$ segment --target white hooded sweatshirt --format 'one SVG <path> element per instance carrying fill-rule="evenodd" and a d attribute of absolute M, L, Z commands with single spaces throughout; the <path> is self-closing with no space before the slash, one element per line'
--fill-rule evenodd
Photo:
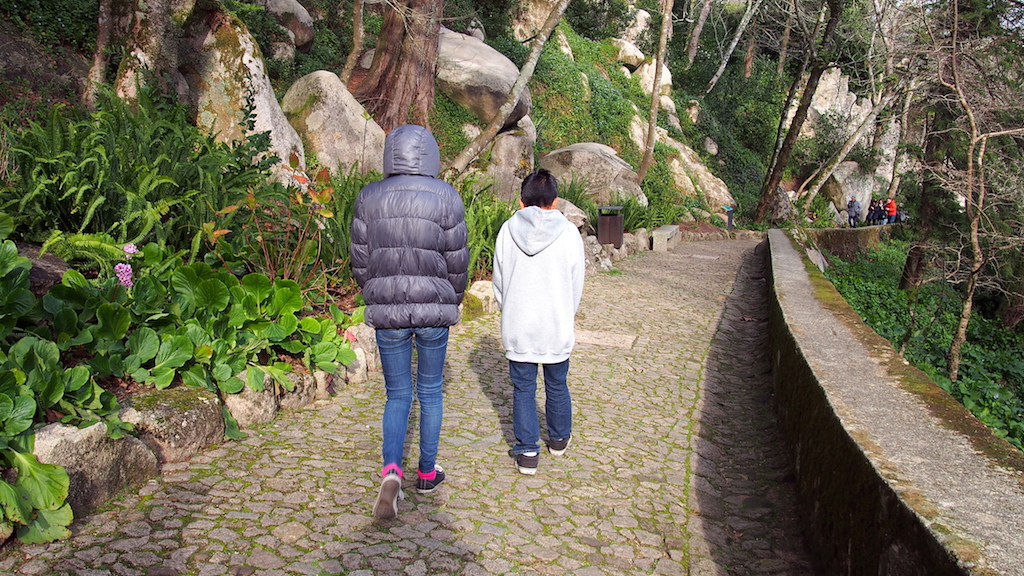
<path fill-rule="evenodd" d="M 509 360 L 542 364 L 560 363 L 568 358 L 575 343 L 574 318 L 582 296 L 585 273 L 584 247 L 579 231 L 560 211 L 532 206 L 517 211 L 500 229 L 496 243 L 492 278 L 494 294 L 501 310 L 501 326 L 502 342 Z"/>

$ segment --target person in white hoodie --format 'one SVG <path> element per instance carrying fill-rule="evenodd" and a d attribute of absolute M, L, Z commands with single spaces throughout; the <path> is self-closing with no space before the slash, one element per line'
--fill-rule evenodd
<path fill-rule="evenodd" d="M 548 432 L 548 450 L 553 455 L 563 455 L 572 437 L 572 403 L 567 381 L 570 354 L 575 344 L 574 318 L 582 297 L 585 271 L 584 246 L 579 230 L 557 209 L 557 181 L 549 171 L 540 168 L 523 180 L 520 202 L 522 208 L 501 226 L 496 242 L 492 278 L 494 293 L 501 311 L 501 332 L 513 386 L 513 427 L 516 441 L 511 451 L 520 474 L 535 474 L 539 462 L 540 432 L 536 408 L 537 374 L 539 365 L 543 366 L 545 390 L 545 416 Z"/>

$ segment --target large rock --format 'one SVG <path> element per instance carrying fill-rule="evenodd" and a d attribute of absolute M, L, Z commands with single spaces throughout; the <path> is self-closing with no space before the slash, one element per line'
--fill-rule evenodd
<path fill-rule="evenodd" d="M 269 132 L 271 141 L 270 152 L 280 158 L 286 166 L 293 153 L 300 159 L 300 167 L 304 165 L 304 152 L 301 140 L 285 116 L 276 98 L 265 69 L 261 52 L 241 21 L 224 11 L 218 19 L 192 18 L 187 25 L 182 43 L 183 60 L 179 66 L 185 71 L 184 78 L 188 86 L 188 101 L 194 113 L 197 126 L 215 133 L 220 141 L 230 142 L 243 139 L 247 136 L 245 110 L 247 101 L 251 101 L 254 115 L 254 133 Z M 280 170 L 277 175 L 281 181 L 288 182 L 286 174 Z"/>
<path fill-rule="evenodd" d="M 362 323 L 348 327 L 348 332 L 355 339 L 352 343 L 353 348 L 358 348 L 364 350 L 366 357 L 366 365 L 368 370 L 377 370 L 379 367 L 379 354 L 376 342 L 376 336 L 375 329 L 364 323 Z"/>
<path fill-rule="evenodd" d="M 472 283 L 468 291 L 468 293 L 479 299 L 481 303 L 483 313 L 488 314 L 494 313 L 500 311 L 498 304 L 493 291 L 493 283 L 488 280 L 479 280 Z"/>
<path fill-rule="evenodd" d="M 724 218 L 727 213 L 722 206 L 727 205 L 735 208 L 735 201 L 725 183 L 710 171 L 696 152 L 688 146 L 671 138 L 664 128 L 656 128 L 656 142 L 672 147 L 677 152 L 668 156 L 668 167 L 677 188 L 686 196 L 696 198 L 703 197 L 710 209 Z M 644 150 L 647 125 L 639 116 L 633 116 L 630 127 L 630 137 L 641 150 Z"/>
<path fill-rule="evenodd" d="M 493 141 L 490 151 L 490 162 L 487 167 L 486 174 L 494 183 L 492 191 L 497 198 L 510 203 L 519 197 L 522 180 L 534 170 L 534 141 L 520 131 L 500 133 Z"/>
<path fill-rule="evenodd" d="M 288 90 L 281 102 L 282 110 L 310 152 L 314 154 L 321 164 L 335 173 L 340 172 L 345 173 L 353 165 L 357 164 L 364 173 L 373 170 L 382 171 L 385 133 L 351 94 L 336 74 L 328 71 L 317 71 L 298 79 Z"/>
<path fill-rule="evenodd" d="M 314 28 L 313 19 L 307 9 L 297 0 L 254 0 L 252 2 L 265 6 L 267 10 L 281 26 L 289 31 L 294 39 L 295 48 L 302 52 L 306 52 L 312 47 L 314 39 Z"/>
<path fill-rule="evenodd" d="M 250 429 L 258 427 L 273 421 L 278 410 L 278 400 L 273 383 L 268 376 L 265 381 L 263 390 L 258 392 L 246 385 L 239 393 L 223 395 L 223 402 L 241 429 Z M 239 377 L 244 381 L 247 379 L 244 371 Z"/>
<path fill-rule="evenodd" d="M 590 226 L 589 218 L 585 212 L 567 199 L 563 198 L 558 198 L 557 203 L 557 209 L 562 212 L 565 217 L 584 235 L 591 231 Z"/>
<path fill-rule="evenodd" d="M 617 47 L 618 51 L 616 56 L 616 60 L 626 65 L 632 71 L 637 69 L 645 61 L 645 55 L 636 45 L 629 41 L 621 39 L 612 39 L 612 43 Z"/>
<path fill-rule="evenodd" d="M 214 392 L 203 388 L 182 386 L 141 394 L 130 399 L 121 414 L 122 420 L 135 426 L 137 436 L 154 454 L 160 464 L 186 461 L 203 449 L 223 441 L 225 428 L 220 400 Z"/>
<path fill-rule="evenodd" d="M 281 389 L 278 399 L 278 406 L 280 410 L 295 410 L 300 409 L 310 404 L 316 399 L 317 389 L 317 383 L 312 374 L 303 372 L 293 372 L 286 375 L 292 383 L 294 388 L 290 391 L 285 389 Z"/>
<path fill-rule="evenodd" d="M 454 101 L 463 106 L 485 123 L 493 119 L 508 96 L 519 74 L 519 70 L 513 62 L 496 50 L 476 38 L 442 28 L 439 40 L 436 83 L 437 88 Z M 503 128 L 510 128 L 530 112 L 532 101 L 528 88 L 523 93 Z"/>
<path fill-rule="evenodd" d="M 820 192 L 826 194 L 838 212 L 842 212 L 842 223 L 844 226 L 847 222 L 846 208 L 851 196 L 856 198 L 861 204 L 860 222 L 865 220 L 867 208 L 870 204 L 874 189 L 877 185 L 873 174 L 862 170 L 858 163 L 851 161 L 847 161 L 838 165 Z"/>
<path fill-rule="evenodd" d="M 70 480 L 68 502 L 77 517 L 85 516 L 128 487 L 135 486 L 157 475 L 159 471 L 157 459 L 153 452 L 139 439 L 127 435 L 118 439 L 109 438 L 105 423 L 98 423 L 83 429 L 55 423 L 39 429 L 35 434 L 34 454 L 40 462 L 61 465 L 66 469 Z"/>
<path fill-rule="evenodd" d="M 558 4 L 560 0 L 522 0 L 519 4 L 520 10 L 515 13 L 512 24 L 514 37 L 521 42 L 525 42 L 534 37 L 542 29 L 545 22 L 554 7 Z"/>
<path fill-rule="evenodd" d="M 600 205 L 606 205 L 612 202 L 616 196 L 637 198 L 643 206 L 647 204 L 647 199 L 638 183 L 638 176 L 626 162 L 617 156 L 615 150 L 605 145 L 591 142 L 574 144 L 551 152 L 540 160 L 540 166 L 548 170 L 562 183 L 578 179 L 586 183 L 588 194 Z"/>
<path fill-rule="evenodd" d="M 655 85 L 655 78 L 656 66 L 654 61 L 646 61 L 636 69 L 636 74 L 639 78 L 640 85 L 645 94 L 650 96 L 656 93 L 660 96 L 671 94 L 672 84 L 672 78 L 671 73 L 666 65 L 662 62 L 662 70 L 657 88 Z"/>
<path fill-rule="evenodd" d="M 639 9 L 635 11 L 633 20 L 621 35 L 622 39 L 635 44 L 641 39 L 641 35 L 649 29 L 652 18 L 650 13 L 643 9 Z"/>

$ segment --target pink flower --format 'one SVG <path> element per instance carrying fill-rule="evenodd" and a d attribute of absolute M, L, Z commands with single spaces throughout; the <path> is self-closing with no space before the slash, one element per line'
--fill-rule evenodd
<path fill-rule="evenodd" d="M 131 265 L 126 263 L 119 263 L 114 266 L 115 272 L 121 284 L 126 287 L 132 287 L 133 285 L 132 275 L 133 273 Z"/>
<path fill-rule="evenodd" d="M 357 339 L 355 335 L 349 330 L 346 330 L 344 334 L 345 339 L 349 341 L 350 342 L 355 342 Z"/>
<path fill-rule="evenodd" d="M 131 255 L 139 252 L 135 244 L 127 244 L 123 247 L 123 251 L 126 253 L 126 257 L 129 261 L 131 259 Z"/>

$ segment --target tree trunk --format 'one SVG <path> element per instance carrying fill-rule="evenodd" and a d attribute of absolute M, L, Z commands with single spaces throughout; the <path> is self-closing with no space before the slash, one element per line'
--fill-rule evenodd
<path fill-rule="evenodd" d="M 701 10 L 691 33 L 687 49 L 687 59 L 686 70 L 692 66 L 699 46 L 700 36 L 707 18 L 713 5 L 712 0 L 703 0 L 701 6 Z"/>
<path fill-rule="evenodd" d="M 465 171 L 469 165 L 494 138 L 510 116 L 532 76 L 542 51 L 550 35 L 559 22 L 570 0 L 559 0 L 558 4 L 553 8 L 543 26 L 534 38 L 530 52 L 509 95 L 495 116 L 484 130 L 454 159 L 449 167 L 443 170 L 449 180 L 455 179 Z"/>
<path fill-rule="evenodd" d="M 782 38 L 780 44 L 779 56 L 777 68 L 777 75 L 782 76 L 787 58 L 787 54 L 793 22 L 795 17 L 795 0 L 790 0 L 788 6 L 786 22 Z"/>
<path fill-rule="evenodd" d="M 407 0 L 404 4 L 389 4 L 378 39 L 373 62 L 367 75 L 359 85 L 354 95 L 387 133 L 409 121 L 429 128 L 429 114 L 434 98 L 434 81 L 437 59 L 439 35 L 439 19 L 443 6 L 443 0 Z"/>
<path fill-rule="evenodd" d="M 655 64 L 655 74 L 651 98 L 651 105 L 643 159 L 638 170 L 638 183 L 642 182 L 653 161 L 653 155 L 655 140 L 657 116 L 660 103 L 660 96 L 658 92 L 661 80 L 663 63 L 665 56 L 668 35 L 671 31 L 672 15 L 674 0 L 665 0 L 663 7 L 662 22 Z"/>
<path fill-rule="evenodd" d="M 757 31 L 755 19 L 748 28 L 749 32 L 744 62 L 744 79 L 748 79 L 752 76 L 754 59 L 756 49 L 756 35 Z"/>
<path fill-rule="evenodd" d="M 342 71 L 339 75 L 341 82 L 347 86 L 356 65 L 362 52 L 364 42 L 363 15 L 363 0 L 354 0 L 353 13 L 353 29 L 352 48 L 347 58 Z"/>
<path fill-rule="evenodd" d="M 713 89 L 722 75 L 739 41 L 753 16 L 759 8 L 763 0 L 748 0 L 747 8 L 738 26 L 731 42 L 722 56 L 718 69 L 704 90 L 703 95 L 707 96 Z"/>
<path fill-rule="evenodd" d="M 787 164 L 803 124 L 806 120 L 815 91 L 822 75 L 829 66 L 827 56 L 837 26 L 842 15 L 845 0 L 825 0 L 829 10 L 829 18 L 822 36 L 822 52 L 826 55 L 816 54 L 809 57 L 813 60 L 805 87 L 798 106 L 786 134 L 773 159 L 771 168 L 761 189 L 760 197 L 755 213 L 754 222 L 763 223 L 769 207 L 780 184 Z M 793 82 L 800 81 L 798 76 Z"/>
<path fill-rule="evenodd" d="M 88 74 L 87 81 L 82 97 L 83 104 L 89 109 L 95 109 L 98 86 L 105 81 L 108 58 L 107 54 L 111 39 L 113 26 L 111 0 L 99 0 L 98 24 L 96 44 L 93 61 Z"/>
<path fill-rule="evenodd" d="M 817 64 L 812 67 L 799 104 L 776 156 L 771 169 L 762 187 L 760 197 L 755 214 L 755 222 L 763 222 L 774 195 L 779 187 L 789 158 L 799 136 L 801 128 L 808 115 L 813 96 L 822 75 L 827 68 L 821 64 Z"/>

